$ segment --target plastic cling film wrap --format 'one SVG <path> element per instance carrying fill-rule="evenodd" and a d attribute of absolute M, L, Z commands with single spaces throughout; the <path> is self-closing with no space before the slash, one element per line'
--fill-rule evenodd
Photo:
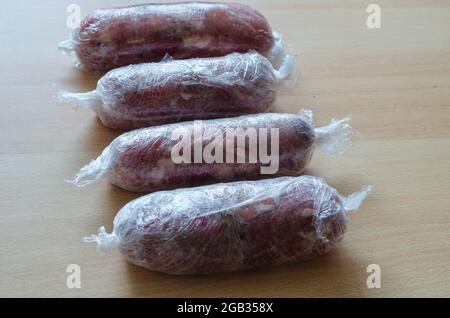
<path fill-rule="evenodd" d="M 349 201 L 348 197 L 343 197 L 333 188 L 327 185 L 323 179 L 309 176 L 302 176 L 229 183 L 159 192 L 145 196 L 131 202 L 122 208 L 115 218 L 112 234 L 107 234 L 104 228 L 100 228 L 99 234 L 91 236 L 85 241 L 97 243 L 101 251 L 117 247 L 130 262 L 152 270 L 173 274 L 206 274 L 210 273 L 243 270 L 255 267 L 303 261 L 325 254 L 343 238 L 348 220 L 345 203 Z M 352 195 L 352 209 L 358 207 L 365 197 L 361 195 Z"/>
<path fill-rule="evenodd" d="M 343 199 L 343 206 L 345 210 L 349 213 L 349 212 L 353 212 L 359 209 L 363 201 L 364 201 L 368 194 L 370 194 L 373 190 L 373 186 L 369 185 L 368 186 L 364 186 L 361 191 L 357 192 L 354 193 L 348 196 Z"/>
<path fill-rule="evenodd" d="M 116 129 L 126 130 L 187 120 L 229 117 L 269 111 L 276 98 L 277 88 L 290 86 L 295 79 L 295 75 L 291 76 L 295 68 L 293 57 L 287 57 L 279 70 L 275 70 L 265 57 L 256 52 L 250 52 L 245 54 L 235 53 L 223 57 L 181 60 L 174 60 L 166 57 L 161 63 L 147 63 L 127 66 L 110 71 L 99 80 L 95 91 L 84 93 L 59 92 L 57 97 L 60 101 L 94 109 L 105 126 Z"/>
<path fill-rule="evenodd" d="M 68 103 L 72 104 L 75 108 L 90 109 L 96 111 L 100 111 L 102 104 L 101 97 L 96 90 L 82 93 L 75 93 L 63 90 L 57 90 L 54 95 L 57 100 L 62 103 Z"/>
<path fill-rule="evenodd" d="M 100 156 L 94 160 L 92 160 L 77 173 L 71 180 L 66 181 L 79 187 L 83 187 L 90 184 L 97 182 L 106 174 L 110 168 L 112 159 L 114 158 L 114 154 L 111 153 L 112 149 L 114 149 L 114 142 L 113 144 L 105 148 Z"/>
<path fill-rule="evenodd" d="M 294 88 L 297 83 L 300 74 L 298 69 L 296 57 L 291 48 L 287 48 L 284 43 L 282 37 L 278 32 L 273 32 L 274 40 L 274 46 L 265 56 L 269 59 L 276 70 L 275 73 L 276 77 L 278 80 L 278 88 L 281 90 L 288 90 Z"/>
<path fill-rule="evenodd" d="M 351 141 L 357 133 L 350 125 L 351 119 L 351 115 L 344 118 L 337 120 L 332 120 L 330 124 L 327 126 L 316 129 L 317 146 L 320 150 L 322 152 L 329 155 L 338 155 L 343 153 L 347 151 L 352 145 Z"/>
<path fill-rule="evenodd" d="M 60 43 L 59 48 L 65 52 L 75 52 L 82 68 L 91 71 L 105 71 L 125 65 L 159 61 L 167 54 L 171 55 L 174 59 L 185 59 L 197 57 L 213 57 L 222 56 L 235 52 L 243 53 L 253 50 L 263 53 L 276 51 L 280 44 L 274 36 L 267 20 L 258 11 L 245 5 L 234 3 L 189 2 L 162 4 L 147 4 L 134 6 L 96 10 L 87 15 L 80 23 L 80 27 L 72 33 L 70 39 Z"/>
<path fill-rule="evenodd" d="M 76 48 L 76 43 L 73 38 L 72 35 L 72 33 L 70 33 L 70 38 L 59 43 L 58 45 L 58 49 L 65 53 L 70 55 Z"/>
<path fill-rule="evenodd" d="M 266 113 L 229 118 L 179 123 L 145 128 L 126 133 L 116 138 L 106 149 L 100 157 L 82 169 L 73 180 L 76 185 L 81 186 L 98 181 L 103 176 L 107 176 L 112 183 L 126 190 L 140 192 L 148 192 L 215 183 L 243 180 L 252 180 L 280 176 L 295 176 L 301 174 L 309 162 L 316 146 L 332 154 L 330 145 L 336 145 L 336 139 L 340 140 L 341 147 L 333 147 L 341 151 L 344 141 L 349 142 L 349 138 L 337 138 L 342 132 L 341 125 L 336 125 L 334 120 L 329 126 L 314 129 L 311 111 L 305 110 L 297 114 Z M 345 121 L 346 131 L 349 124 Z"/>
<path fill-rule="evenodd" d="M 86 243 L 97 243 L 97 248 L 99 252 L 103 254 L 114 248 L 118 247 L 120 242 L 119 238 L 114 233 L 108 234 L 106 231 L 105 227 L 100 227 L 97 234 L 94 234 L 88 237 L 85 237 L 81 240 Z"/>

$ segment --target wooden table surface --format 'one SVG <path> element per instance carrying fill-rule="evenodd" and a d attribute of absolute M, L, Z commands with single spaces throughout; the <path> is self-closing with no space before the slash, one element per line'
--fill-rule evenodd
<path fill-rule="evenodd" d="M 374 184 L 374 191 L 357 214 L 352 215 L 346 238 L 327 256 L 306 263 L 266 268 L 246 272 L 198 277 L 178 277 L 156 273 L 128 264 L 117 251 L 104 256 L 98 254 L 94 246 L 81 243 L 80 238 L 95 231 L 103 224 L 110 230 L 115 213 L 126 203 L 139 195 L 115 188 L 106 182 L 80 189 L 63 182 L 98 153 L 118 134 L 101 126 L 92 112 L 75 110 L 52 99 L 53 84 L 75 91 L 94 89 L 97 77 L 72 68 L 72 60 L 56 51 L 56 44 L 68 35 L 66 6 L 74 2 L 79 3 L 83 15 L 94 8 L 127 4 L 132 1 L 19 1 L 2 2 L 0 37 L 2 41 L 0 88 L 1 105 L 0 122 L 0 197 L 1 207 L 0 232 L 0 296 L 66 297 L 115 296 L 155 297 L 160 296 L 289 296 L 293 297 L 314 296 L 373 297 L 384 296 L 450 296 L 450 0 L 380 0 L 376 2 L 381 8 L 381 29 L 368 29 L 366 8 L 373 1 L 339 0 L 243 1 L 259 9 L 297 52 L 302 77 L 294 90 L 280 94 L 275 111 L 294 112 L 303 107 L 313 109 L 318 125 L 327 123 L 331 118 L 353 114 L 353 124 L 363 135 L 354 148 L 343 157 L 332 157 L 316 154 L 307 173 L 323 176 L 344 194 L 358 190 L 364 184 Z M 68 264 L 78 264 L 81 269 L 81 289 L 69 289 L 66 285 Z M 378 264 L 381 269 L 381 289 L 369 289 L 366 284 L 368 264 Z"/>

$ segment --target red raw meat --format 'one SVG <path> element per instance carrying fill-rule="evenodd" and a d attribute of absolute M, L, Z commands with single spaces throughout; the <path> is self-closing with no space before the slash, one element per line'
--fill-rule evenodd
<path fill-rule="evenodd" d="M 295 70 L 293 57 L 287 56 L 284 64 L 279 70 L 275 70 L 266 58 L 254 51 L 245 54 L 235 53 L 223 57 L 182 60 L 168 60 L 158 63 L 148 63 L 126 66 L 110 71 L 99 80 L 96 90 L 85 93 L 72 93 L 60 91 L 57 97 L 64 102 L 70 102 L 86 108 L 92 108 L 98 115 L 104 125 L 113 129 L 128 130 L 156 125 L 195 119 L 220 118 L 269 111 L 276 98 L 277 90 L 282 85 L 295 81 L 295 76 L 291 77 Z"/>
<path fill-rule="evenodd" d="M 221 56 L 234 52 L 246 52 L 250 50 L 255 50 L 262 53 L 268 52 L 273 46 L 275 41 L 271 28 L 264 16 L 254 9 L 242 4 L 230 3 L 186 2 L 187 3 L 149 4 L 96 10 L 86 16 L 81 23 L 80 28 L 75 31 L 69 43 L 64 43 L 60 47 L 75 51 L 82 67 L 91 71 L 104 71 L 126 65 L 159 61 L 167 54 L 176 59 L 183 59 L 197 57 L 214 57 Z"/>
<path fill-rule="evenodd" d="M 88 242 L 97 242 L 100 250 L 105 251 L 113 247 L 118 247 L 123 255 L 131 262 L 151 270 L 174 274 L 203 274 L 242 270 L 262 266 L 302 261 L 316 257 L 330 251 L 343 237 L 346 229 L 347 213 L 358 208 L 370 190 L 370 186 L 348 197 L 343 197 L 333 188 L 327 185 L 323 179 L 309 176 L 301 176 L 221 184 L 153 193 L 131 202 L 121 209 L 114 221 L 113 234 L 107 234 L 104 227 L 100 228 L 99 234 L 84 239 Z"/>
<path fill-rule="evenodd" d="M 203 150 L 213 139 L 213 134 L 208 132 L 212 128 L 218 129 L 224 140 L 228 131 L 233 130 L 240 136 L 244 135 L 249 128 L 259 129 L 266 128 L 268 133 L 267 142 L 268 155 L 272 148 L 272 129 L 278 129 L 278 146 L 278 170 L 273 174 L 262 174 L 261 169 L 270 165 L 261 160 L 251 163 L 247 156 L 244 163 L 237 163 L 238 143 L 234 142 L 232 163 L 226 157 L 226 141 L 224 147 L 223 164 L 217 161 L 210 163 L 195 163 L 194 150 L 191 150 L 191 163 L 175 163 L 172 159 L 172 149 L 179 143 L 179 139 L 173 139 L 172 133 L 177 129 L 184 129 L 190 136 L 194 136 L 195 129 L 194 122 L 187 122 L 144 128 L 126 133 L 118 137 L 103 151 L 102 155 L 80 170 L 72 182 L 80 187 L 98 180 L 106 174 L 112 183 L 124 189 L 139 192 L 148 192 L 221 182 L 258 179 L 277 176 L 298 175 L 304 170 L 313 153 L 315 146 L 328 153 L 340 153 L 348 146 L 349 137 L 353 131 L 348 123 L 349 118 L 331 122 L 330 126 L 314 129 L 310 111 L 303 111 L 297 114 L 268 113 L 202 121 L 203 136 L 201 145 Z M 241 149 L 245 148 L 245 155 L 250 153 L 251 147 L 247 142 Z M 194 142 L 189 141 L 190 148 L 194 149 Z M 261 144 L 262 138 L 256 141 Z"/>

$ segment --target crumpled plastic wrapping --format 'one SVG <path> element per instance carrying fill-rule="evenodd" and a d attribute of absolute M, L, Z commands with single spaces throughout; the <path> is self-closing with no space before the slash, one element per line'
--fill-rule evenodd
<path fill-rule="evenodd" d="M 127 66 L 112 70 L 103 76 L 98 82 L 96 90 L 85 93 L 72 93 L 60 90 L 56 94 L 58 101 L 71 103 L 80 107 L 93 109 L 105 126 L 115 129 L 126 130 L 188 120 L 229 117 L 269 111 L 276 98 L 277 90 L 291 88 L 295 83 L 298 75 L 293 55 L 286 55 L 279 69 L 275 70 L 270 62 L 256 51 L 243 54 L 235 53 L 223 57 L 180 60 L 166 59 L 158 63 L 147 63 Z"/>
<path fill-rule="evenodd" d="M 109 235 L 104 227 L 100 228 L 98 234 L 84 238 L 85 242 L 96 242 L 99 250 L 105 252 L 112 248 L 119 248 L 120 252 L 131 262 L 151 270 L 174 274 L 203 274 L 242 270 L 262 266 L 302 261 L 316 257 L 330 251 L 344 236 L 349 212 L 357 210 L 371 189 L 370 185 L 347 197 L 341 195 L 321 178 L 306 176 L 300 176 L 212 185 L 200 187 L 158 192 L 136 199 L 122 208 L 115 218 L 113 232 Z"/>
<path fill-rule="evenodd" d="M 184 59 L 198 57 L 213 57 L 222 56 L 235 52 L 243 53 L 254 50 L 266 55 L 276 61 L 281 53 L 280 48 L 279 35 L 273 32 L 267 20 L 258 11 L 245 5 L 234 3 L 181 2 L 162 4 L 148 4 L 117 8 L 95 10 L 85 17 L 78 28 L 73 31 L 71 38 L 60 43 L 59 48 L 66 52 L 75 52 L 79 62 L 79 66 L 90 71 L 105 71 L 122 66 L 146 62 L 154 62 L 159 61 L 167 54 L 176 59 Z"/>
<path fill-rule="evenodd" d="M 105 176 L 114 184 L 126 190 L 138 192 L 149 192 L 221 182 L 258 179 L 279 176 L 293 176 L 301 174 L 311 158 L 315 147 L 327 154 L 341 154 L 351 146 L 352 136 L 356 133 L 349 124 L 350 117 L 332 121 L 330 125 L 314 129 L 311 111 L 303 110 L 297 114 L 267 113 L 220 119 L 201 121 L 200 135 L 196 133 L 196 122 L 188 122 L 143 128 L 123 134 L 115 139 L 96 160 L 92 161 L 78 172 L 71 182 L 80 187 L 96 182 Z M 275 154 L 270 161 L 264 161 L 260 151 L 255 162 L 250 162 L 250 154 L 258 155 L 256 148 L 252 148 L 249 142 L 239 144 L 238 139 L 243 140 L 250 128 L 268 135 L 258 135 L 257 145 L 260 150 L 264 142 L 267 147 L 267 154 Z M 220 155 L 209 162 L 204 158 L 199 162 L 195 160 L 195 148 L 201 146 L 204 155 L 210 145 L 217 141 L 222 142 L 224 155 Z M 185 130 L 187 148 L 190 152 L 186 161 L 176 163 L 173 159 L 173 150 L 181 140 L 175 132 Z M 227 144 L 228 133 L 232 130 L 236 138 L 233 137 L 234 143 Z M 244 155 L 238 160 L 239 151 L 243 151 Z M 276 167 L 273 171 L 264 171 L 271 168 Z M 232 160 L 228 160 L 229 153 Z"/>

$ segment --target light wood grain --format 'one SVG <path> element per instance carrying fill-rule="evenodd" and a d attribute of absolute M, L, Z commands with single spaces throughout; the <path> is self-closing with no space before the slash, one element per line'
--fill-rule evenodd
<path fill-rule="evenodd" d="M 363 138 L 351 152 L 340 159 L 316 154 L 307 173 L 323 176 L 343 193 L 350 193 L 365 184 L 373 184 L 375 190 L 358 213 L 352 216 L 346 239 L 329 255 L 310 262 L 237 273 L 199 277 L 175 277 L 151 272 L 128 264 L 116 251 L 104 257 L 98 254 L 93 246 L 82 244 L 80 238 L 95 231 L 101 224 L 110 229 L 114 215 L 125 203 L 138 196 L 103 183 L 81 190 L 63 182 L 90 159 L 95 157 L 118 134 L 99 125 L 93 113 L 78 111 L 59 105 L 52 98 L 53 85 L 81 91 L 95 87 L 96 76 L 86 74 L 73 68 L 70 59 L 56 51 L 56 43 L 67 37 L 66 6 L 72 2 L 80 3 L 83 13 L 99 7 L 128 4 L 132 1 L 14 1 L 2 3 L 0 36 L 2 40 L 0 88 L 0 185 L 1 218 L 0 223 L 0 296 L 68 297 L 109 296 L 346 296 L 450 296 L 450 1 L 388 0 L 375 1 L 382 7 L 382 29 L 370 31 L 365 24 L 367 5 L 374 1 L 348 0 L 243 1 L 259 9 L 283 35 L 297 53 L 302 73 L 300 82 L 293 91 L 282 93 L 277 102 L 276 111 L 296 112 L 301 106 L 315 110 L 318 125 L 350 113 Z M 374 290 L 366 287 L 366 268 L 371 263 L 380 264 L 382 271 L 382 288 Z M 73 263 L 82 268 L 82 289 L 66 288 L 66 266 Z"/>

